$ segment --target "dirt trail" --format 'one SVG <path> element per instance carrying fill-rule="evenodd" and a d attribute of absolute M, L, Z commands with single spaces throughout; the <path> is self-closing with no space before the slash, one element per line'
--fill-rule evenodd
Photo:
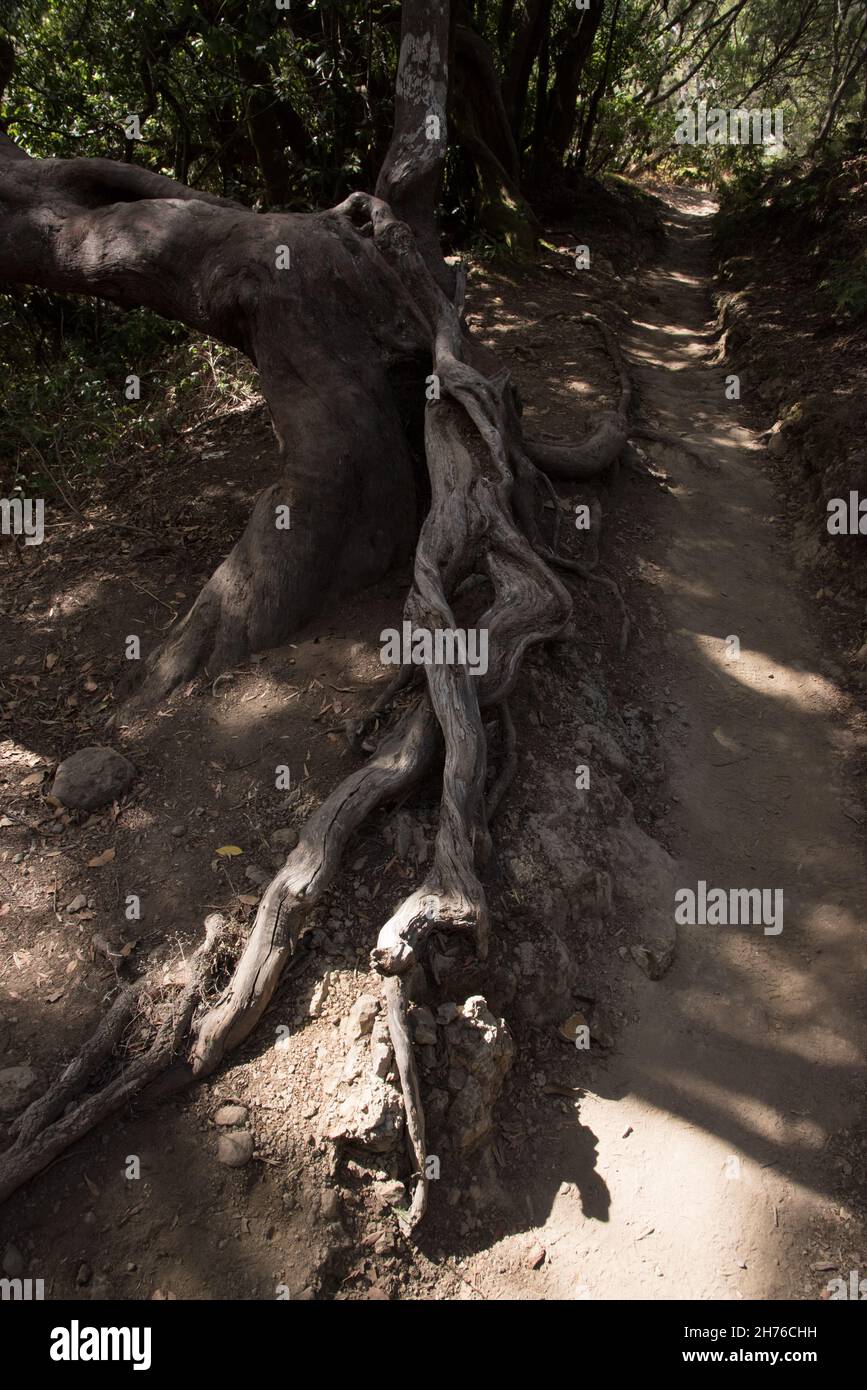
<path fill-rule="evenodd" d="M 710 200 L 684 192 L 670 201 L 671 237 L 665 258 L 649 278 L 650 304 L 624 344 L 637 379 L 644 411 L 669 432 L 684 432 L 718 467 L 711 472 L 677 452 L 663 451 L 670 491 L 660 492 L 650 519 L 659 544 L 643 566 L 663 622 L 643 640 L 657 645 L 660 686 L 653 694 L 683 708 L 665 737 L 672 810 L 668 846 L 678 862 L 678 887 L 782 889 L 784 899 L 783 931 L 773 936 L 758 926 L 681 925 L 674 965 L 660 982 L 641 978 L 635 989 L 633 1022 L 580 1108 L 584 1150 L 594 1171 L 558 1195 L 537 1237 L 549 1254 L 534 1296 L 546 1298 L 818 1298 L 830 1278 L 867 1265 L 867 1243 L 848 1197 L 864 1191 L 865 883 L 859 813 L 846 791 L 844 763 L 857 738 L 847 726 L 845 697 L 822 673 L 821 650 L 774 518 L 776 504 L 756 437 L 745 425 L 741 405 L 725 398 L 725 371 L 707 364 L 714 337 L 709 296 Z M 740 659 L 727 660 L 731 635 L 740 639 Z"/>

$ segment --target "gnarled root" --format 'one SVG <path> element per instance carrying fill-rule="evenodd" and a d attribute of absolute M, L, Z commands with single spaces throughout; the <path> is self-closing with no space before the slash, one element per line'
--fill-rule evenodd
<path fill-rule="evenodd" d="M 191 1075 L 205 1077 L 249 1035 L 267 1008 L 311 911 L 334 881 L 348 840 L 377 807 L 404 794 L 441 761 L 442 791 L 434 857 L 425 881 L 394 909 L 380 931 L 371 959 L 383 978 L 388 1023 L 404 1097 L 414 1191 L 406 1221 L 410 1227 L 423 1217 L 427 1196 L 424 1114 L 407 1022 L 407 978 L 430 931 L 459 931 L 470 938 L 480 959 L 488 953 L 489 913 L 480 875 L 490 850 L 489 824 L 516 769 L 515 734 L 507 703 L 528 647 L 558 638 L 572 618 L 572 599 L 553 569 L 557 565 L 614 587 L 613 582 L 557 555 L 540 536 L 532 500 L 547 484 L 535 464 L 555 473 L 566 454 L 553 458 L 523 439 L 508 373 L 488 379 L 464 361 L 459 306 L 446 298 L 419 255 L 412 233 L 381 200 L 355 193 L 330 215 L 372 230 L 374 248 L 424 328 L 442 394 L 425 411 L 425 448 L 432 500 L 417 542 L 413 579 L 403 612 L 415 632 L 477 631 L 479 662 L 471 671 L 465 650 L 456 660 L 425 664 L 423 693 L 400 695 L 410 702 L 368 760 L 331 793 L 304 826 L 298 844 L 264 893 L 250 934 L 220 1001 L 194 1018 L 206 959 L 213 953 L 215 918 L 173 1017 L 161 1026 L 150 1049 L 118 1078 L 61 1119 L 56 1118 L 116 1044 L 134 1008 L 134 994 L 120 997 L 90 1042 L 53 1087 L 25 1113 L 13 1148 L 0 1158 L 0 1198 L 7 1195 L 165 1067 L 191 1033 Z M 486 799 L 487 747 L 481 711 L 499 708 L 505 734 L 505 761 Z M 599 433 L 594 449 L 613 458 L 623 446 L 630 383 L 621 375 L 621 411 Z M 587 450 L 574 454 L 565 476 L 590 477 Z M 390 700 L 409 682 L 415 667 L 386 690 Z M 463 617 L 458 628 L 452 605 L 458 603 Z"/>

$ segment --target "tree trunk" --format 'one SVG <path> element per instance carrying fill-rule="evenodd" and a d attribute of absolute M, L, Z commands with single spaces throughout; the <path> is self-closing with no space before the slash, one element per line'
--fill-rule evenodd
<path fill-rule="evenodd" d="M 503 84 L 503 94 L 516 142 L 520 145 L 522 124 L 531 75 L 550 21 L 552 0 L 526 0 L 526 18 L 515 37 Z"/>
<path fill-rule="evenodd" d="M 497 241 L 503 241 L 515 255 L 530 255 L 535 249 L 540 228 L 520 189 L 520 161 L 501 94 L 491 54 L 485 41 L 468 26 L 458 25 L 455 32 L 454 80 L 452 84 L 451 107 L 460 144 L 475 168 L 479 191 L 476 212 L 480 226 Z"/>
<path fill-rule="evenodd" d="M 436 281 L 450 299 L 454 295 L 455 275 L 442 258 L 436 219 L 437 205 L 448 138 L 447 123 L 448 79 L 452 32 L 450 0 L 403 0 L 393 136 L 376 184 L 376 196 L 389 205 L 397 216 L 412 227 L 421 253 Z"/>
<path fill-rule="evenodd" d="M 543 136 L 536 150 L 535 171 L 537 179 L 542 182 L 561 169 L 574 134 L 578 93 L 582 73 L 592 52 L 595 38 L 603 14 L 604 0 L 590 0 L 590 8 L 585 11 L 577 11 L 569 16 L 562 45 L 555 63 L 555 74 L 548 101 Z"/>
<path fill-rule="evenodd" d="M 380 182 L 392 189 L 419 227 L 416 232 L 378 198 L 356 192 L 335 209 L 307 216 L 260 215 L 137 167 L 97 159 L 33 160 L 0 136 L 0 278 L 154 309 L 244 350 L 257 365 L 281 450 L 282 477 L 258 499 L 246 533 L 205 588 L 177 633 L 148 662 L 142 697 L 154 698 L 204 666 L 208 671 L 289 635 L 327 591 L 363 584 L 384 570 L 416 534 L 411 457 L 392 374 L 401 363 L 419 371 L 418 406 L 425 400 L 423 377 L 432 368 L 442 394 L 424 407 L 424 446 L 431 493 L 429 511 L 417 536 L 413 581 L 403 611 L 415 633 L 455 632 L 453 603 L 467 580 L 484 577 L 466 598 L 466 625 L 486 637 L 486 668 L 472 672 L 465 656 L 403 668 L 404 685 L 423 673 L 423 691 L 383 733 L 370 759 L 346 777 L 306 822 L 297 845 L 262 897 L 252 929 L 217 1007 L 205 1004 L 215 952 L 228 950 L 219 917 L 211 916 L 179 1002 L 167 1008 L 150 1050 L 85 1097 L 84 1088 L 107 1068 L 133 1000 L 121 997 L 84 1049 L 20 1119 L 12 1144 L 0 1157 L 0 1201 L 54 1160 L 63 1149 L 153 1080 L 180 1053 L 183 1075 L 206 1075 L 249 1034 L 266 1009 L 309 914 L 335 880 L 347 842 L 372 811 L 437 771 L 443 791 L 434 854 L 425 877 L 384 923 L 371 958 L 382 977 L 389 1029 L 403 1092 L 410 1174 L 415 1186 L 407 1224 L 421 1219 L 427 1188 L 423 1107 L 407 1027 L 407 978 L 432 931 L 460 931 L 485 955 L 490 924 L 481 872 L 490 848 L 489 819 L 515 763 L 512 755 L 488 792 L 485 708 L 511 727 L 508 705 L 526 650 L 563 634 L 573 600 L 551 566 L 589 577 L 582 565 L 559 556 L 541 533 L 542 468 L 559 476 L 588 479 L 615 461 L 627 442 L 630 386 L 609 329 L 597 319 L 621 376 L 621 399 L 580 446 L 536 446 L 524 438 L 508 373 L 485 376 L 466 360 L 459 291 L 454 302 L 439 286 L 444 269 L 431 208 L 443 151 L 419 144 L 419 121 L 430 112 L 444 116 L 448 5 L 407 5 L 398 84 L 398 125 Z M 276 526 L 276 507 L 290 507 L 290 529 Z"/>

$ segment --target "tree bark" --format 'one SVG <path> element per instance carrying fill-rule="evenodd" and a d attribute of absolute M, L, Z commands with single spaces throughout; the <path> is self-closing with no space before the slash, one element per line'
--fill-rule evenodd
<path fill-rule="evenodd" d="M 448 138 L 447 115 L 449 66 L 452 32 L 450 0 L 403 0 L 399 61 L 396 85 L 395 114 L 392 139 L 376 184 L 376 196 L 388 204 L 399 218 L 412 226 L 420 251 L 436 281 L 450 299 L 454 295 L 455 275 L 443 259 L 437 226 L 436 211 Z"/>
<path fill-rule="evenodd" d="M 535 170 L 538 180 L 543 181 L 562 168 L 575 130 L 578 93 L 582 73 L 591 54 L 604 9 L 604 0 L 590 0 L 590 9 L 569 14 L 561 40 L 562 44 L 554 65 L 554 79 L 549 96 L 542 140 L 536 152 Z"/>
<path fill-rule="evenodd" d="M 210 581 L 180 628 L 148 664 L 144 690 L 152 699 L 204 665 L 208 670 L 288 634 L 334 586 L 359 586 L 383 570 L 416 532 L 410 453 L 390 372 L 403 363 L 419 369 L 418 402 L 424 402 L 423 375 L 431 369 L 442 391 L 424 410 L 424 448 L 432 496 L 420 531 L 404 617 L 415 633 L 455 632 L 454 601 L 468 578 L 484 576 L 463 622 L 486 636 L 486 667 L 473 673 L 464 658 L 423 664 L 424 690 L 383 735 L 368 763 L 350 773 L 308 820 L 292 853 L 262 896 L 254 924 L 218 1006 L 206 1007 L 204 986 L 222 923 L 209 917 L 206 939 L 177 1008 L 167 1007 L 147 1056 L 115 1072 L 94 1094 L 72 1096 L 106 1059 L 126 1003 L 22 1119 L 16 1140 L 0 1157 L 0 1201 L 185 1052 L 182 1070 L 204 1076 L 249 1034 L 266 1009 L 312 907 L 333 883 L 348 839 L 372 811 L 438 769 L 442 791 L 434 854 L 423 881 L 398 905 L 381 929 L 371 959 L 383 978 L 389 1028 L 403 1091 L 413 1198 L 406 1220 L 413 1225 L 424 1213 L 427 1189 L 423 1106 L 407 1028 L 407 978 L 433 930 L 463 933 L 484 959 L 490 926 L 481 870 L 490 851 L 489 811 L 514 763 L 514 748 L 488 796 L 484 709 L 505 709 L 528 648 L 560 637 L 572 613 L 572 597 L 551 566 L 587 574 L 544 540 L 537 503 L 544 490 L 536 467 L 583 480 L 615 462 L 627 442 L 630 384 L 609 329 L 597 319 L 620 375 L 620 403 L 580 446 L 535 446 L 523 436 L 509 373 L 485 376 L 466 359 L 460 295 L 445 295 L 432 204 L 443 152 L 418 145 L 419 118 L 444 111 L 448 5 L 433 4 L 427 28 L 422 4 L 408 4 L 398 83 L 398 127 L 382 177 L 417 221 L 417 232 L 378 197 L 356 192 L 332 210 L 307 216 L 258 215 L 140 168 L 99 160 L 32 160 L 0 136 L 0 278 L 152 308 L 244 350 L 257 365 L 281 451 L 282 476 L 258 501 L 244 537 Z M 278 505 L 292 509 L 288 531 L 274 525 Z"/>

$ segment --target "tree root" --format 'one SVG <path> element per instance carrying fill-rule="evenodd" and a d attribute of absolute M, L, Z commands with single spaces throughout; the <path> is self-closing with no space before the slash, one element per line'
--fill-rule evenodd
<path fill-rule="evenodd" d="M 427 1199 L 424 1113 L 407 1022 L 407 979 L 430 932 L 453 931 L 470 937 L 480 960 L 488 954 L 489 916 L 480 874 L 490 852 L 489 827 L 516 769 L 516 737 L 508 703 L 528 647 L 560 637 L 572 616 L 572 597 L 553 570 L 565 569 L 612 591 L 622 607 L 624 643 L 630 622 L 617 584 L 586 565 L 559 555 L 541 538 L 532 500 L 551 486 L 543 474 L 587 478 L 615 460 L 624 447 L 631 387 L 612 333 L 593 315 L 581 316 L 597 326 L 620 369 L 620 408 L 597 427 L 592 444 L 556 451 L 524 440 L 508 372 L 488 379 L 464 361 L 459 306 L 448 299 L 422 259 L 411 231 L 376 197 L 356 192 L 329 215 L 372 231 L 373 247 L 425 330 L 442 395 L 425 410 L 425 448 L 432 498 L 416 546 L 413 579 L 403 610 L 414 631 L 455 630 L 452 600 L 461 589 L 461 603 L 476 609 L 472 622 L 486 640 L 487 663 L 472 674 L 466 662 L 424 664 L 425 689 L 383 735 L 369 760 L 337 786 L 303 827 L 298 844 L 264 892 L 250 933 L 218 1004 L 205 1008 L 202 988 L 223 919 L 210 917 L 181 999 L 145 1054 L 131 1062 L 119 1076 L 69 1112 L 68 1106 L 118 1042 L 146 982 L 118 998 L 90 1041 L 49 1091 L 26 1111 L 11 1149 L 0 1157 L 0 1201 L 170 1065 L 188 1033 L 190 1074 L 203 1078 L 245 1040 L 262 1017 L 293 954 L 309 913 L 333 883 L 349 839 L 377 807 L 404 795 L 441 761 L 442 793 L 433 860 L 424 881 L 395 910 L 382 927 L 370 960 L 383 979 L 388 1026 L 403 1093 L 414 1191 L 404 1221 L 412 1228 L 424 1215 Z M 505 736 L 505 762 L 486 796 L 487 748 L 481 710 L 498 708 Z M 416 672 L 402 670 L 372 708 L 376 716 Z M 480 574 L 484 585 L 464 583 Z"/>
<path fill-rule="evenodd" d="M 55 1118 L 89 1079 L 97 1065 L 106 1058 L 132 1014 L 136 1002 L 148 985 L 146 980 L 120 997 L 84 1049 L 53 1086 L 24 1112 L 16 1140 L 0 1157 L 0 1203 L 51 1163 L 61 1153 L 167 1069 L 187 1035 L 225 922 L 221 915 L 212 913 L 205 921 L 205 939 L 191 959 L 181 996 L 159 1027 L 147 1052 L 127 1063 L 116 1077 L 61 1118 Z"/>

